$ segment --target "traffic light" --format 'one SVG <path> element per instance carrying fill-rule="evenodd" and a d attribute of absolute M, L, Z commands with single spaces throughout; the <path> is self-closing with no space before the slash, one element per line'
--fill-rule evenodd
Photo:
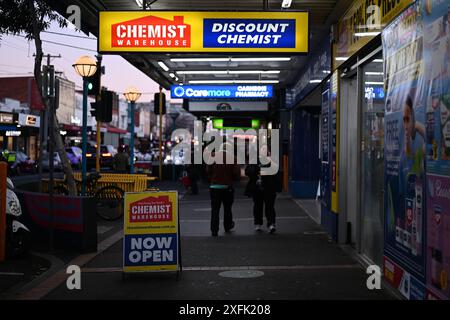
<path fill-rule="evenodd" d="M 111 122 L 112 120 L 112 112 L 114 96 L 114 92 L 106 90 L 102 90 L 101 95 L 101 101 L 100 106 L 96 111 L 96 117 L 97 121 L 104 122 Z"/>
<path fill-rule="evenodd" d="M 88 95 L 90 95 L 97 96 L 100 92 L 101 79 L 101 75 L 102 71 L 101 68 L 97 68 L 97 70 L 95 74 L 87 79 L 88 85 Z"/>
<path fill-rule="evenodd" d="M 160 100 L 160 93 L 155 93 L 154 98 L 154 113 L 158 115 L 159 115 L 160 105 L 159 106 Z M 165 95 L 166 94 L 162 93 L 162 114 L 164 115 L 166 112 L 166 102 Z"/>
<path fill-rule="evenodd" d="M 98 107 L 99 103 L 97 102 L 92 102 L 90 103 L 91 107 L 91 116 L 96 118 L 97 120 L 97 110 L 99 109 Z"/>

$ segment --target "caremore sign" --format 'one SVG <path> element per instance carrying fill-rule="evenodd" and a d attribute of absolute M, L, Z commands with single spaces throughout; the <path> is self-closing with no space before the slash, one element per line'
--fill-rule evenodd
<path fill-rule="evenodd" d="M 270 85 L 246 85 L 210 86 L 201 86 L 185 85 L 181 86 L 177 85 L 173 85 L 171 88 L 171 98 L 196 99 L 208 99 L 227 98 L 234 99 L 259 98 L 261 99 L 272 98 L 273 94 L 273 87 Z"/>
<path fill-rule="evenodd" d="M 282 53 L 308 53 L 308 12 L 207 12 L 193 11 L 188 12 L 170 11 L 104 11 L 99 13 L 99 29 L 98 48 L 101 53 L 116 52 L 251 52 L 265 53 L 269 52 Z"/>

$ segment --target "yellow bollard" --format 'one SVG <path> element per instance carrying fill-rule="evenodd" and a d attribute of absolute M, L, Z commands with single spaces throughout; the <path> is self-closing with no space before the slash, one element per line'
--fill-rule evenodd
<path fill-rule="evenodd" d="M 4 162 L 0 162 L 0 262 L 5 260 L 6 250 L 6 194 L 7 164 Z"/>

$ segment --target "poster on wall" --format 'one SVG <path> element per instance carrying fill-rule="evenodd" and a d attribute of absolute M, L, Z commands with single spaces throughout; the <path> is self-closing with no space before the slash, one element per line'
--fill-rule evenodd
<path fill-rule="evenodd" d="M 329 137 L 330 133 L 329 126 L 330 128 L 329 113 L 329 86 L 327 82 L 327 88 L 323 91 L 322 96 L 321 134 L 321 148 L 322 162 L 321 181 L 320 185 L 321 189 L 321 200 L 323 204 L 326 208 L 330 209 L 330 182 L 329 167 L 330 169 L 329 160 Z"/>
<path fill-rule="evenodd" d="M 424 34 L 428 34 L 424 41 L 424 59 L 426 67 L 425 73 L 427 96 L 426 104 L 427 166 L 427 196 L 426 200 L 427 208 L 427 278 L 428 298 L 450 299 L 450 286 L 449 282 L 450 268 L 450 90 L 450 68 L 449 64 L 450 52 L 450 30 L 449 18 L 450 0 L 445 1 L 423 1 L 423 12 Z"/>
<path fill-rule="evenodd" d="M 338 156 L 338 138 L 338 126 L 339 118 L 338 120 L 339 108 L 338 98 L 339 78 L 339 72 L 335 71 L 332 75 L 331 79 L 330 92 L 330 103 L 331 107 L 330 111 L 331 143 L 330 157 L 331 165 L 331 211 L 337 214 L 338 210 L 338 170 L 339 166 L 338 161 L 339 161 Z"/>
<path fill-rule="evenodd" d="M 385 84 L 386 88 L 385 123 L 385 193 L 385 255 L 407 272 L 419 280 L 424 282 L 425 276 L 425 216 L 423 211 L 425 194 L 425 159 L 426 145 L 425 112 L 426 92 L 424 92 L 424 77 L 422 21 L 420 5 L 416 3 L 409 7 L 382 32 Z"/>

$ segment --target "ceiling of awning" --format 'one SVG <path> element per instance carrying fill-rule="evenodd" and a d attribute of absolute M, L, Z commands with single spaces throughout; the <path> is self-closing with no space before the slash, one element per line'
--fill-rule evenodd
<path fill-rule="evenodd" d="M 286 61 L 258 61 L 253 54 L 200 54 L 178 53 L 163 54 L 145 53 L 123 53 L 121 56 L 158 83 L 167 89 L 171 84 L 210 80 L 218 81 L 248 81 L 271 80 L 280 82 L 275 86 L 284 87 L 292 85 L 306 62 L 307 55 L 276 55 Z M 319 43 L 330 30 L 331 24 L 336 22 L 353 0 L 293 0 L 291 6 L 288 10 L 309 10 L 310 30 L 309 52 L 313 52 Z M 196 10 L 219 11 L 237 11 L 250 10 L 254 11 L 271 10 L 281 10 L 282 0 L 230 0 L 224 1 L 202 0 L 146 0 L 151 6 L 146 10 L 164 10 L 181 11 Z M 98 37 L 98 19 L 97 12 L 101 10 L 143 10 L 138 4 L 141 0 L 93 0 L 89 1 L 77 0 L 46 0 L 50 5 L 62 15 L 66 16 L 66 7 L 75 4 L 80 6 L 82 11 L 82 28 L 84 32 L 89 32 Z M 226 61 L 202 61 L 179 62 L 172 60 L 180 58 L 226 58 Z M 164 71 L 158 63 L 161 60 L 170 70 Z M 264 71 L 263 73 L 233 73 L 238 70 L 251 72 Z M 274 57 L 273 55 L 268 54 L 257 58 Z M 253 58 L 237 61 L 233 58 Z M 197 71 L 197 74 L 190 74 L 189 71 Z"/>

